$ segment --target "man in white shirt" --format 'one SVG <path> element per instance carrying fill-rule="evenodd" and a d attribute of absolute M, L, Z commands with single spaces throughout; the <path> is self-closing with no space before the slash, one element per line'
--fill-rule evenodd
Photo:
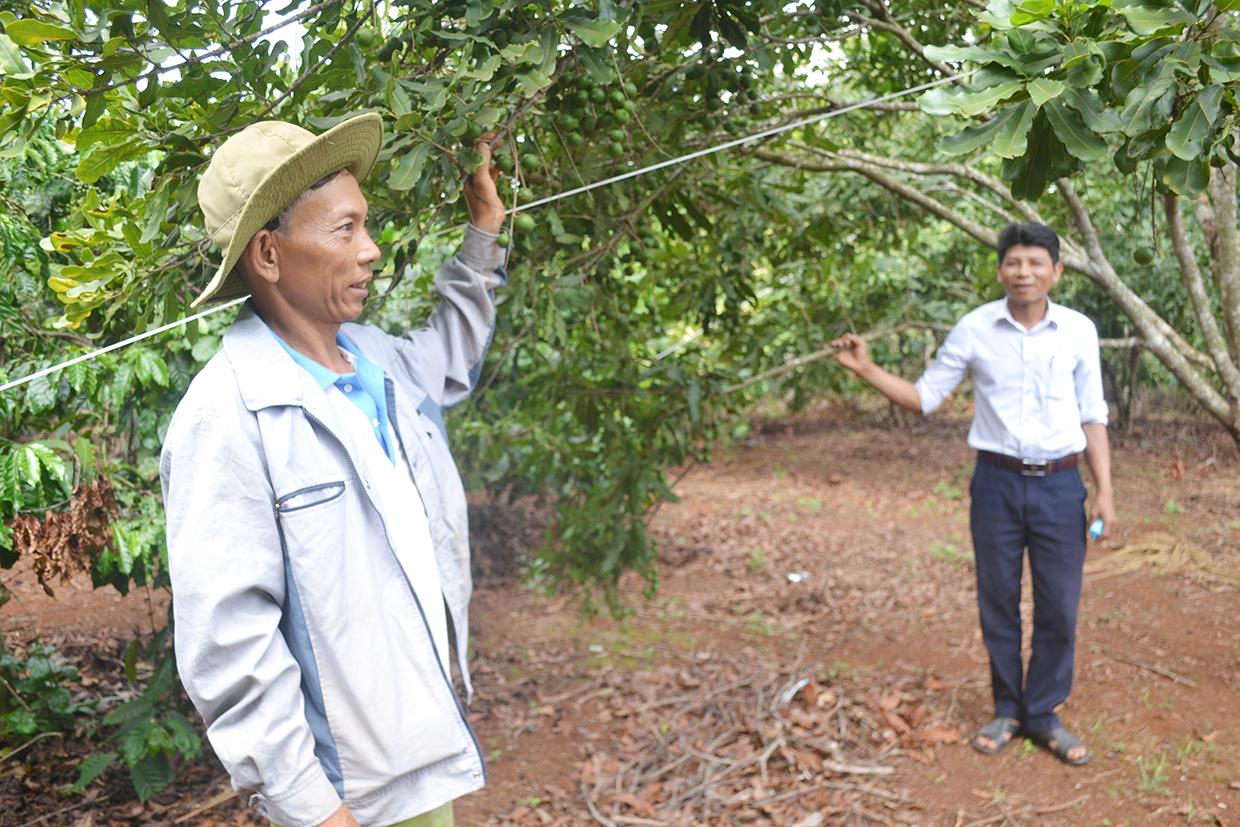
<path fill-rule="evenodd" d="M 979 456 L 971 487 L 971 530 L 975 552 L 980 622 L 990 661 L 995 716 L 970 742 L 979 751 L 995 755 L 1020 731 L 1067 764 L 1085 764 L 1090 758 L 1087 748 L 1062 726 L 1054 710 L 1068 698 L 1072 682 L 1076 623 L 1086 546 L 1086 492 L 1077 468 L 1082 450 L 1097 486 L 1089 517 L 1102 520 L 1104 536 L 1114 528 L 1115 516 L 1097 331 L 1086 316 L 1051 302 L 1047 293 L 1062 277 L 1058 237 L 1051 228 L 1038 224 L 1010 224 L 1001 231 L 998 242 L 998 278 L 1007 296 L 969 312 L 952 330 L 924 375 L 915 385 L 878 367 L 869 357 L 865 340 L 850 334 L 833 341 L 838 361 L 901 407 L 925 415 L 933 413 L 968 373 L 973 380 L 976 412 L 967 440 Z M 1027 676 L 1022 670 L 1020 606 L 1024 549 L 1028 548 L 1035 598 L 1032 650 Z"/>

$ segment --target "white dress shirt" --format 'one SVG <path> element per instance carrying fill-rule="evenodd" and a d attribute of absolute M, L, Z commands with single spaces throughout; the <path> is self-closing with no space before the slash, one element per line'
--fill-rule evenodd
<path fill-rule="evenodd" d="M 1035 461 L 1055 459 L 1082 451 L 1087 445 L 1082 423 L 1107 423 L 1108 408 L 1103 395 L 1098 338 L 1095 324 L 1083 314 L 1049 301 L 1045 317 L 1028 331 L 1011 316 L 1006 297 L 971 311 L 954 326 L 927 370 L 916 384 L 924 415 L 939 407 L 968 373 L 974 384 L 975 414 L 967 443 L 973 448 Z"/>

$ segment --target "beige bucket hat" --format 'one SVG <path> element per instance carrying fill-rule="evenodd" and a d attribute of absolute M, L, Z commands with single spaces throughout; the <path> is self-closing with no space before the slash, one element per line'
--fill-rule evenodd
<path fill-rule="evenodd" d="M 229 138 L 215 151 L 198 185 L 198 199 L 209 235 L 224 253 L 224 260 L 206 288 L 190 305 L 194 308 L 210 300 L 224 300 L 245 295 L 247 290 L 234 265 L 255 233 L 297 199 L 310 186 L 332 172 L 347 168 L 360 183 L 370 171 L 382 144 L 383 132 L 381 116 L 371 113 L 354 117 L 317 136 L 294 124 L 275 121 L 257 122 Z"/>

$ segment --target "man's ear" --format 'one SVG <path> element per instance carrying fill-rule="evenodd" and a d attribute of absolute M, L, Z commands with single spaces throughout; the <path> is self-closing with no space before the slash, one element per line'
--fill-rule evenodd
<path fill-rule="evenodd" d="M 254 280 L 271 285 L 277 284 L 279 277 L 279 255 L 274 232 L 263 227 L 255 234 L 242 252 L 240 263 L 244 265 L 243 274 Z"/>

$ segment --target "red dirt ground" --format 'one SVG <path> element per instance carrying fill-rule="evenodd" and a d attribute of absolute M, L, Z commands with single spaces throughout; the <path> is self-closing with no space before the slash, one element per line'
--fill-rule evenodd
<path fill-rule="evenodd" d="M 967 421 L 938 419 L 896 427 L 880 414 L 833 408 L 765 427 L 757 438 L 688 473 L 677 487 L 682 502 L 664 506 L 653 525 L 662 548 L 658 596 L 646 602 L 636 581 L 625 586 L 634 614 L 626 623 L 580 621 L 573 602 L 549 599 L 512 577 L 484 576 L 473 609 L 477 697 L 471 713 L 489 759 L 490 784 L 457 804 L 458 824 L 764 824 L 1087 825 L 1240 824 L 1240 461 L 1232 444 L 1207 423 L 1150 422 L 1114 441 L 1119 531 L 1090 552 L 1091 565 L 1128 559 L 1118 549 L 1145 549 L 1147 561 L 1186 567 L 1093 572 L 1083 595 L 1074 694 L 1060 715 L 1094 750 L 1090 765 L 1074 769 L 1019 741 L 998 757 L 981 756 L 963 742 L 990 713 L 985 657 L 977 627 L 967 520 Z M 171 823 L 228 789 L 221 770 L 210 758 L 152 804 L 129 803 L 123 773 L 107 773 L 85 805 L 49 790 L 72 778 L 73 744 L 33 744 L 20 760 L 0 760 L 0 824 L 56 824 Z M 123 599 L 67 586 L 51 601 L 20 572 L 7 581 L 19 597 L 0 612 L 9 639 L 54 638 L 71 653 L 93 650 L 94 669 L 114 669 L 127 637 L 161 619 L 164 601 L 141 594 Z M 537 536 L 528 513 L 483 505 L 475 534 L 483 569 L 502 573 L 511 561 L 494 550 Z M 672 755 L 677 728 L 691 728 L 706 781 L 661 810 L 691 761 L 677 764 L 656 787 L 630 788 L 644 757 Z M 807 736 L 830 735 L 841 753 L 775 747 L 762 761 L 741 760 L 779 738 L 788 746 Z M 201 824 L 256 824 L 234 799 L 187 821 Z M 722 720 L 752 745 L 720 758 L 707 747 Z M 799 677 L 813 680 L 782 708 L 772 697 Z"/>

